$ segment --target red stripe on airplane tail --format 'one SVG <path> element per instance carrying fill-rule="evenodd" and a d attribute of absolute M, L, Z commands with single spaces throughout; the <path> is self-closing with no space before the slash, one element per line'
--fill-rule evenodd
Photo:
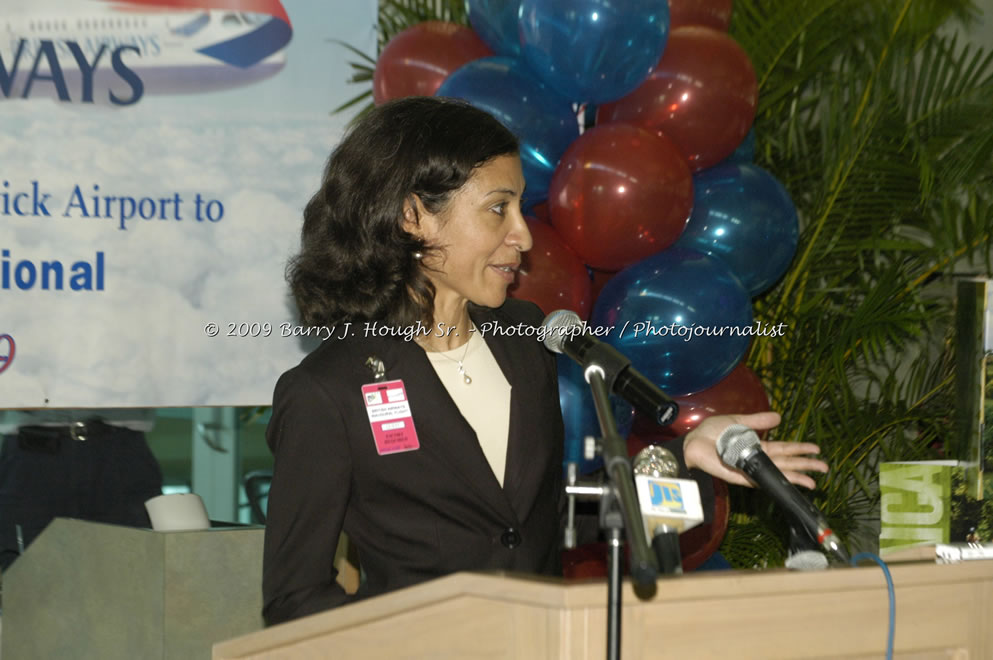
<path fill-rule="evenodd" d="M 168 10 L 172 9 L 189 10 L 207 10 L 211 9 L 239 11 L 266 14 L 282 20 L 290 25 L 289 18 L 284 8 L 279 0 L 106 0 L 118 8 L 128 10 L 144 9 L 149 10 Z"/>

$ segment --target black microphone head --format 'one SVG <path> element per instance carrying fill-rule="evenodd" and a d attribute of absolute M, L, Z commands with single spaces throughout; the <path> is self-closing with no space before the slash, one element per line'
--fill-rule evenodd
<path fill-rule="evenodd" d="M 718 438 L 716 445 L 717 451 L 724 463 L 730 466 L 740 468 L 743 456 L 761 445 L 758 435 L 752 429 L 740 424 L 732 424 L 725 429 Z"/>
<path fill-rule="evenodd" d="M 633 462 L 633 474 L 650 476 L 656 478 L 676 478 L 679 473 L 679 463 L 671 451 L 663 447 L 652 444 L 642 449 L 636 455 Z"/>
<path fill-rule="evenodd" d="M 545 331 L 544 346 L 555 353 L 562 353 L 566 338 L 571 334 L 570 330 L 577 325 L 581 325 L 582 321 L 578 314 L 570 310 L 560 309 L 548 314 L 541 325 Z"/>

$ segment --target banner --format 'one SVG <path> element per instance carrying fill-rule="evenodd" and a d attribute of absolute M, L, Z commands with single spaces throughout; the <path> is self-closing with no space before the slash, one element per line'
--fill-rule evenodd
<path fill-rule="evenodd" d="M 969 463 L 950 460 L 929 461 L 885 462 L 880 464 L 879 480 L 880 490 L 880 554 L 884 555 L 910 547 L 948 543 L 993 543 L 993 479 L 987 474 L 977 498 L 966 475 Z"/>
<path fill-rule="evenodd" d="M 351 115 L 331 115 L 331 110 L 361 91 L 346 84 L 353 55 L 338 40 L 375 56 L 377 0 L 326 3 L 287 0 L 0 0 L 0 179 L 0 408 L 243 405 L 268 405 L 277 375 L 296 364 L 313 345 L 313 338 L 301 338 L 285 280 L 286 261 L 298 248 L 303 206 L 319 186 L 323 165 Z"/>

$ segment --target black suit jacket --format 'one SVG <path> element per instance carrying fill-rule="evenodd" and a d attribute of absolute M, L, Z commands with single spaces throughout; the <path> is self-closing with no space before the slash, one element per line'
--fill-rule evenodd
<path fill-rule="evenodd" d="M 559 572 L 560 503 L 562 487 L 563 430 L 554 357 L 537 339 L 491 332 L 484 338 L 512 388 L 507 461 L 503 488 L 497 481 L 472 430 L 437 377 L 424 351 L 411 340 L 364 336 L 363 323 L 353 327 L 354 338 L 328 340 L 280 378 L 274 394 L 272 419 L 266 437 L 276 459 L 269 496 L 263 574 L 264 618 L 269 625 L 343 604 L 350 599 L 336 583 L 332 561 L 342 529 L 357 546 L 366 578 L 356 597 L 375 595 L 460 570 L 509 570 L 554 574 Z M 377 454 L 360 388 L 374 380 L 365 360 L 376 355 L 385 363 L 387 380 L 403 380 L 421 449 L 383 456 Z M 543 315 L 534 304 L 509 299 L 500 309 L 471 309 L 472 319 L 479 329 L 495 322 L 501 329 L 541 325 Z"/>

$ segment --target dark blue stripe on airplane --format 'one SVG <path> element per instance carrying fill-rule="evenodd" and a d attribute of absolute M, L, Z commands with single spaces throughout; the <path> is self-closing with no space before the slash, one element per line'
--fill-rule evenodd
<path fill-rule="evenodd" d="M 201 49 L 198 52 L 226 63 L 241 68 L 249 68 L 284 47 L 290 40 L 292 33 L 292 29 L 289 24 L 276 18 L 272 18 L 255 30 L 242 36 Z"/>

